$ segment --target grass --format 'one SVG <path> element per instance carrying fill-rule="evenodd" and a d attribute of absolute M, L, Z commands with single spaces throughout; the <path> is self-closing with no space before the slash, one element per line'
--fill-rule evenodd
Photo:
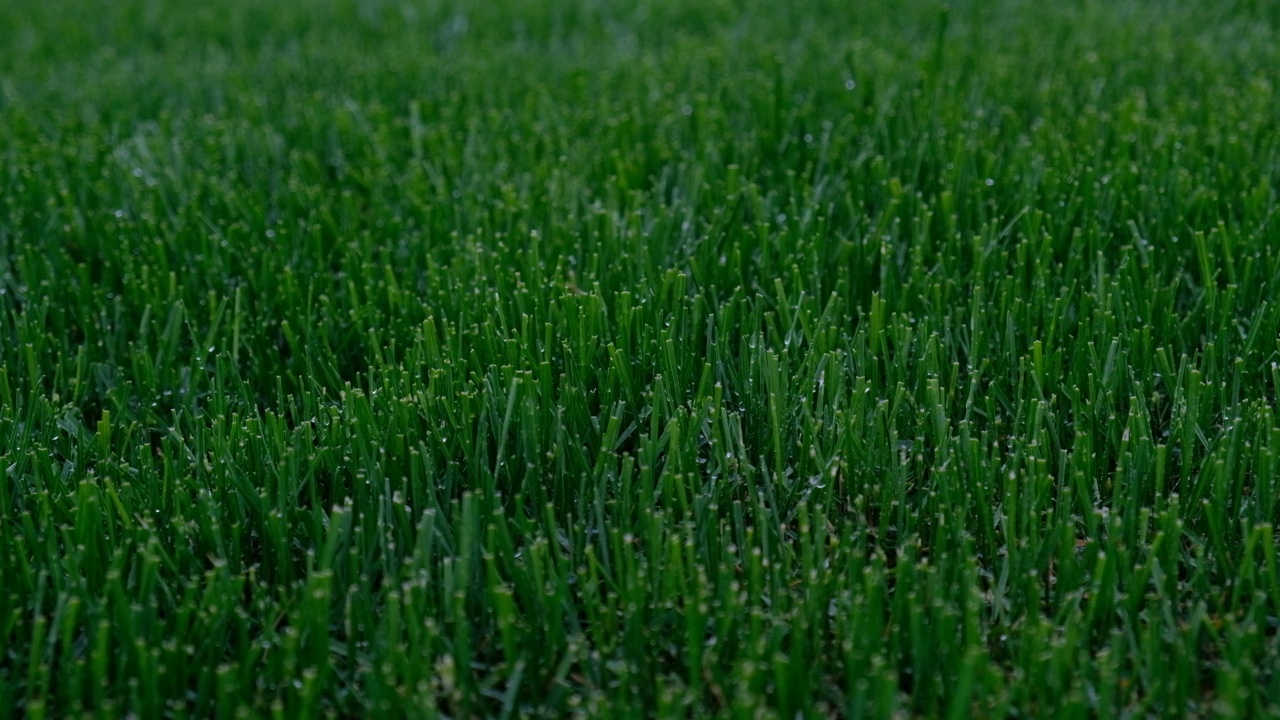
<path fill-rule="evenodd" d="M 1280 225 L 1279 16 L 1271 2 L 807 0 L 503 0 L 499 2 L 58 0 L 0 6 L 0 711 L 20 716 L 405 717 L 1253 717 L 1280 714 L 1280 585 L 1275 524 L 1280 517 Z"/>

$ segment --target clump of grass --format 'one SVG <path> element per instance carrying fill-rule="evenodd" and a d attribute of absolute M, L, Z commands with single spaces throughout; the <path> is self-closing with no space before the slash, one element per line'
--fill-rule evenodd
<path fill-rule="evenodd" d="M 1257 716 L 1280 713 L 1280 576 L 1276 568 L 1280 453 L 1277 222 L 1277 16 L 1263 3 L 1155 5 L 1137 0 L 1056 7 L 1005 0 L 985 3 L 531 2 L 404 4 L 313 0 L 278 6 L 236 0 L 215 10 L 161 1 L 0 7 L 0 599 L 0 706 L 31 718 L 74 716 L 825 716 Z"/>

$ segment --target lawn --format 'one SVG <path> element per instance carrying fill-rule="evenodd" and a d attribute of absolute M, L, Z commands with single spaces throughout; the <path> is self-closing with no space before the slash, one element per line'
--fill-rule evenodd
<path fill-rule="evenodd" d="M 843 717 L 1256 717 L 1280 714 L 1280 74 L 1280 11 L 1273 2 L 1130 0 L 706 0 L 220 0 L 0 2 L 0 717 Z"/>

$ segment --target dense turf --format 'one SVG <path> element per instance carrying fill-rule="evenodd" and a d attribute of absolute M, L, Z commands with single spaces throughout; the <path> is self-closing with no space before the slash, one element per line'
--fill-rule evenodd
<path fill-rule="evenodd" d="M 56 0 L 0 3 L 0 710 L 34 718 L 93 715 L 665 716 L 1242 716 L 1280 713 L 1280 577 L 1277 572 L 1280 466 L 1280 204 L 1280 16 L 1271 2 L 925 2 L 598 0 L 220 2 Z"/>

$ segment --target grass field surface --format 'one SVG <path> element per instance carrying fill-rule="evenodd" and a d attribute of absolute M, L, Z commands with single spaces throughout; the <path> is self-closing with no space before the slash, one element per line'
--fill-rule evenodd
<path fill-rule="evenodd" d="M 1280 11 L 1273 2 L 824 0 L 406 0 L 182 3 L 175 0 L 0 2 L 0 716 L 59 717 L 1064 717 L 1257 717 L 1280 714 L 1280 416 L 1280 74 Z"/>

